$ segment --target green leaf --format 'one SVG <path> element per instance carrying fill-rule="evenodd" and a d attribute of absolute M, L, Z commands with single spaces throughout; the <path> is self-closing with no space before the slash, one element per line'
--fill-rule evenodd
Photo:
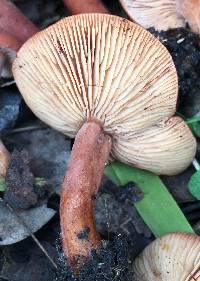
<path fill-rule="evenodd" d="M 193 132 L 195 136 L 200 137 L 200 122 L 196 122 L 196 123 L 189 124 L 189 126 Z"/>
<path fill-rule="evenodd" d="M 5 178 L 4 177 L 0 177 L 0 192 L 4 192 L 5 190 L 6 185 L 5 184 Z"/>
<path fill-rule="evenodd" d="M 36 177 L 35 180 L 35 184 L 38 188 L 41 187 L 45 187 L 43 186 L 47 185 L 47 181 L 43 178 L 39 177 Z"/>
<path fill-rule="evenodd" d="M 199 122 L 200 120 L 200 112 L 199 112 L 193 116 L 192 117 L 187 119 L 186 122 L 188 125 L 194 123 Z"/>
<path fill-rule="evenodd" d="M 176 115 L 180 117 L 184 120 L 187 118 L 181 113 L 179 112 L 176 112 Z"/>
<path fill-rule="evenodd" d="M 192 117 L 187 119 L 186 122 L 194 134 L 195 136 L 200 137 L 200 112 L 199 112 Z"/>
<path fill-rule="evenodd" d="M 114 178 L 116 184 L 118 181 L 118 185 L 124 185 L 131 181 L 135 183 L 141 190 L 144 194 L 144 198 L 140 201 L 133 204 L 145 222 L 151 230 L 156 237 L 158 237 L 171 232 L 177 232 L 175 231 L 194 233 L 194 232 L 181 210 L 159 177 L 147 171 L 142 170 L 135 168 L 129 166 L 119 162 L 113 162 L 110 166 L 105 169 L 105 173 L 111 180 Z"/>
<path fill-rule="evenodd" d="M 199 200 L 200 200 L 200 171 L 198 171 L 194 173 L 191 177 L 188 184 L 189 190 L 192 195 Z"/>

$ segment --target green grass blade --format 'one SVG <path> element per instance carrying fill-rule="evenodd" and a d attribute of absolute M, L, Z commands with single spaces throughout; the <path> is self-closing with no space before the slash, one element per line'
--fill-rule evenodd
<path fill-rule="evenodd" d="M 156 237 L 164 235 L 168 233 L 177 231 L 182 232 L 195 233 L 190 225 L 179 207 L 159 177 L 147 171 L 142 170 L 135 168 L 129 166 L 119 162 L 114 162 L 105 169 L 105 174 L 118 185 L 124 185 L 130 182 L 134 182 L 141 190 L 144 194 L 144 198 L 140 201 L 134 204 L 135 207 L 140 215 Z"/>
<path fill-rule="evenodd" d="M 5 188 L 5 178 L 0 176 L 0 192 L 4 192 Z"/>

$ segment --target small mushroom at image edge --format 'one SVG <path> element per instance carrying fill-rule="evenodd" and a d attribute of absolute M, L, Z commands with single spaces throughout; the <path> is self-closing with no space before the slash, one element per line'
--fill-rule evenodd
<path fill-rule="evenodd" d="M 120 0 L 122 6 L 131 19 L 146 28 L 154 27 L 158 31 L 164 30 L 165 31 L 169 29 L 183 27 L 188 23 L 192 31 L 196 33 L 200 34 L 200 0 L 147 0 Z"/>
<path fill-rule="evenodd" d="M 133 266 L 134 271 L 135 275 L 135 281 L 191 281 L 200 281 L 200 237 L 196 235 L 192 234 L 180 233 L 172 233 L 164 236 L 160 238 L 158 238 L 149 245 L 145 249 L 136 259 Z"/>
<path fill-rule="evenodd" d="M 139 26 L 125 19 L 115 16 L 100 14 L 85 14 L 66 18 L 38 33 L 26 42 L 19 51 L 13 65 L 13 71 L 16 82 L 27 104 L 39 118 L 57 130 L 70 137 L 75 137 L 75 141 L 62 187 L 60 208 L 62 247 L 68 262 L 72 267 L 81 266 L 91 255 L 92 250 L 99 250 L 101 246 L 101 239 L 95 228 L 93 213 L 94 198 L 99 188 L 105 164 L 111 157 L 158 174 L 174 175 L 179 173 L 189 166 L 194 157 L 196 150 L 196 141 L 188 127 L 180 117 L 171 117 L 175 114 L 178 91 L 177 75 L 174 64 L 170 55 L 164 46 L 151 34 Z"/>

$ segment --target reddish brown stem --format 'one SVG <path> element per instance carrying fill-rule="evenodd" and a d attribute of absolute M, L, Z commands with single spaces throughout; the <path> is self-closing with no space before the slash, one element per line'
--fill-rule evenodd
<path fill-rule="evenodd" d="M 16 54 L 19 49 L 21 45 L 21 42 L 20 42 L 13 36 L 3 30 L 0 29 L 0 77 L 3 77 L 8 78 L 12 76 L 11 70 L 11 66 L 12 62 L 16 56 Z"/>
<path fill-rule="evenodd" d="M 111 140 L 110 136 L 106 135 L 99 124 L 93 121 L 84 124 L 79 131 L 76 137 L 72 151 L 67 173 L 66 174 L 62 188 L 60 210 L 62 238 L 62 242 L 63 250 L 69 264 L 73 267 L 80 267 L 90 256 L 92 250 L 94 249 L 98 250 L 100 248 L 101 242 L 100 238 L 96 230 L 93 213 L 93 205 L 95 196 L 99 188 L 104 169 L 105 163 L 107 161 L 111 147 Z"/>
<path fill-rule="evenodd" d="M 68 11 L 72 14 L 90 13 L 109 13 L 109 12 L 100 0 L 63 0 L 66 7 Z"/>
<path fill-rule="evenodd" d="M 0 0 L 0 29 L 2 29 L 15 37 L 23 43 L 24 42 L 38 31 L 38 29 L 29 19 L 25 17 L 21 11 L 13 4 L 10 1 L 6 0 Z"/>
<path fill-rule="evenodd" d="M 0 51 L 4 52 L 7 56 L 7 52 L 8 54 L 9 50 L 11 50 L 16 53 L 19 49 L 21 45 L 21 44 L 17 38 L 10 34 L 0 28 Z"/>

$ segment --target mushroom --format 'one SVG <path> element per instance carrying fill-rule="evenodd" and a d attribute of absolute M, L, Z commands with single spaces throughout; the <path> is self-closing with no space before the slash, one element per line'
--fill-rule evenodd
<path fill-rule="evenodd" d="M 131 19 L 136 22 L 142 26 L 146 28 L 154 27 L 158 31 L 164 30 L 165 31 L 171 28 L 185 27 L 185 20 L 181 14 L 177 11 L 177 7 L 176 0 L 120 0 L 122 6 Z"/>
<path fill-rule="evenodd" d="M 38 33 L 26 42 L 19 51 L 13 65 L 13 71 L 16 82 L 27 104 L 40 119 L 59 131 L 70 137 L 76 137 L 67 171 L 62 187 L 60 211 L 61 218 L 62 242 L 64 253 L 72 267 L 81 266 L 90 256 L 93 249 L 100 250 L 100 238 L 96 230 L 93 215 L 93 207 L 95 196 L 98 191 L 105 163 L 107 163 L 109 155 L 124 162 L 158 173 L 170 175 L 175 174 L 183 170 L 190 164 L 194 157 L 196 149 L 196 142 L 191 132 L 182 119 L 178 117 L 170 118 L 175 114 L 178 88 L 177 76 L 174 64 L 170 55 L 164 46 L 152 35 L 141 27 L 125 19 L 115 16 L 99 14 L 85 14 L 66 18 Z"/>
<path fill-rule="evenodd" d="M 75 0 L 77 1 L 71 0 L 63 0 L 64 3 L 68 11 L 72 14 L 90 13 L 108 13 L 108 11 L 104 5 L 101 0 L 83 0 L 85 1 L 79 0 Z"/>
<path fill-rule="evenodd" d="M 164 30 L 165 31 L 171 28 L 185 27 L 187 21 L 193 32 L 200 34 L 200 0 L 153 0 L 155 1 L 149 0 L 120 0 L 121 3 L 124 9 L 131 19 L 146 28 L 154 27 L 158 31 Z"/>
<path fill-rule="evenodd" d="M 7 78 L 12 77 L 11 70 L 11 65 L 16 55 L 16 53 L 20 47 L 26 40 L 37 32 L 38 28 L 16 8 L 14 4 L 9 1 L 5 0 L 0 0 L 0 77 Z"/>
<path fill-rule="evenodd" d="M 1 177 L 5 178 L 7 171 L 10 159 L 10 154 L 8 150 L 6 148 L 0 138 L 0 179 Z"/>
<path fill-rule="evenodd" d="M 194 280 L 199 281 L 200 279 L 200 237 L 196 235 L 192 234 L 180 233 L 172 233 L 164 236 L 155 240 L 148 246 L 144 250 L 135 261 L 133 266 L 135 275 L 135 281 L 167 281 L 171 280 L 176 281 L 190 281 Z"/>

